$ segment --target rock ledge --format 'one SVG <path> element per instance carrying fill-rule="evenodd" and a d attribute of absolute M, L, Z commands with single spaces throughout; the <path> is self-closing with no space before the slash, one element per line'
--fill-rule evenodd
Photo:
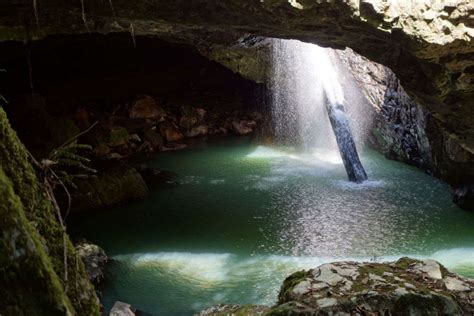
<path fill-rule="evenodd" d="M 377 263 L 339 262 L 325 264 L 310 270 L 297 272 L 288 277 L 283 283 L 280 292 L 277 305 L 269 309 L 250 305 L 245 306 L 223 305 L 205 310 L 199 315 L 358 315 L 472 315 L 474 311 L 474 280 L 465 278 L 450 272 L 435 260 L 417 260 L 404 257 L 395 262 Z"/>

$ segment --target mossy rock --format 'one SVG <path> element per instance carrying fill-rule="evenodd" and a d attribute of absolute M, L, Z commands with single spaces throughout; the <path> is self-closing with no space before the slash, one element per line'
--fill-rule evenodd
<path fill-rule="evenodd" d="M 10 126 L 5 113 L 0 106 L 0 195 L 0 230 L 4 233 L 0 234 L 0 298 L 0 313 L 7 315 L 99 315 L 100 311 L 99 304 L 94 288 L 88 279 L 83 265 L 67 235 L 65 236 L 62 228 L 56 218 L 51 203 L 47 199 L 28 157 L 27 151 Z M 66 248 L 67 277 L 64 263 L 64 244 Z"/>

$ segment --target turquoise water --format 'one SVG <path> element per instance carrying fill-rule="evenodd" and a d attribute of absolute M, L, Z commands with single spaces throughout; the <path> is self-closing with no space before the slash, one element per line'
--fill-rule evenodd
<path fill-rule="evenodd" d="M 450 269 L 474 278 L 474 214 L 460 209 L 451 202 L 447 185 L 410 166 L 389 160 L 369 149 L 362 153 L 362 160 L 371 181 L 358 185 L 347 182 L 345 172 L 338 155 L 321 152 L 299 153 L 289 149 L 260 146 L 245 138 L 214 141 L 181 151 L 158 154 L 151 163 L 157 168 L 175 171 L 178 175 L 176 183 L 152 190 L 149 198 L 109 210 L 97 211 L 73 221 L 72 232 L 102 246 L 114 260 L 109 269 L 102 299 L 107 311 L 116 300 L 122 300 L 152 315 L 190 315 L 199 310 L 217 303 L 247 303 L 274 304 L 282 281 L 289 274 L 300 269 L 314 267 L 324 262 L 342 259 L 390 261 L 404 255 L 422 258 L 430 257 L 440 261 Z"/>

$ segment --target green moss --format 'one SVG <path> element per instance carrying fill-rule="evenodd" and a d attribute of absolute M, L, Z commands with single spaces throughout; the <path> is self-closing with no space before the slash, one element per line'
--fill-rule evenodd
<path fill-rule="evenodd" d="M 22 315 L 68 315 L 73 314 L 73 308 L 63 289 L 60 279 L 54 271 L 51 263 L 42 245 L 40 236 L 26 218 L 23 206 L 18 196 L 14 193 L 12 184 L 0 167 L 0 193 L 2 200 L 0 204 L 0 225 L 2 233 L 1 240 L 2 255 L 0 259 L 0 274 L 3 278 L 0 289 L 1 300 L 0 309 L 7 314 L 12 315 L 19 311 Z"/>
<path fill-rule="evenodd" d="M 417 263 L 418 262 L 417 260 L 406 257 L 402 257 L 396 262 L 396 266 L 401 269 L 403 270 L 407 270 L 409 266 Z"/>
<path fill-rule="evenodd" d="M 302 270 L 294 273 L 285 279 L 280 290 L 279 297 L 279 304 L 282 304 L 286 302 L 290 299 L 291 299 L 291 295 L 290 294 L 292 289 L 299 283 L 308 277 L 310 273 L 310 271 Z"/>
<path fill-rule="evenodd" d="M 392 272 L 392 269 L 388 266 L 383 264 L 379 264 L 375 263 L 373 264 L 367 263 L 369 264 L 361 265 L 358 269 L 359 273 L 361 274 L 368 275 L 369 273 L 381 276 L 386 272 Z"/>
<path fill-rule="evenodd" d="M 7 304 L 6 308 L 15 309 L 24 305 L 34 310 L 35 306 L 41 310 L 49 307 L 62 314 L 79 315 L 99 315 L 99 307 L 97 298 L 93 287 L 88 280 L 83 263 L 78 257 L 70 240 L 66 239 L 68 274 L 68 281 L 64 280 L 63 245 L 63 232 L 55 217 L 52 207 L 37 179 L 35 172 L 29 161 L 26 149 L 10 126 L 4 110 L 0 107 L 0 161 L 2 180 L 2 189 L 7 197 L 0 200 L 3 238 L 2 247 L 2 275 L 8 283 L 0 285 L 0 291 L 10 298 L 0 303 Z M 16 255 L 11 256 L 5 255 L 11 253 L 15 254 L 16 244 L 14 240 L 16 235 L 23 236 L 19 245 L 23 245 L 16 254 L 26 258 L 20 261 L 16 261 Z M 38 312 L 29 315 L 54 315 L 55 313 Z"/>

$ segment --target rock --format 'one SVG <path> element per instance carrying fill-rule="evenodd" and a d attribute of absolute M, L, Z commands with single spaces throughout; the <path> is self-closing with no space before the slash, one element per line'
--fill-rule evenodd
<path fill-rule="evenodd" d="M 160 170 L 143 165 L 144 166 L 140 166 L 139 172 L 142 176 L 149 187 L 152 187 L 166 183 L 172 183 L 174 177 L 175 178 L 176 177 L 176 173 L 169 171 L 164 170 Z"/>
<path fill-rule="evenodd" d="M 196 111 L 198 115 L 199 119 L 199 122 L 203 122 L 205 119 L 207 112 L 206 110 L 201 108 L 197 108 Z"/>
<path fill-rule="evenodd" d="M 108 155 L 109 155 L 111 151 L 110 147 L 105 144 L 98 144 L 94 149 L 94 154 L 99 158 L 104 158 Z"/>
<path fill-rule="evenodd" d="M 432 260 L 421 261 L 407 258 L 403 258 L 394 263 L 372 263 L 338 262 L 323 265 L 311 270 L 298 272 L 288 277 L 282 285 L 279 296 L 278 305 L 272 308 L 269 314 L 288 315 L 326 315 L 337 314 L 352 315 L 352 311 L 361 310 L 368 314 L 415 315 L 429 314 L 434 315 L 445 315 L 470 314 L 474 312 L 474 302 L 468 298 L 474 296 L 474 280 L 469 280 L 449 272 L 437 262 Z"/>
<path fill-rule="evenodd" d="M 53 118 L 47 122 L 45 122 L 48 129 L 50 137 L 49 138 L 53 143 L 55 147 L 59 146 L 80 133 L 79 128 L 75 124 L 73 120 L 68 118 L 64 118 Z"/>
<path fill-rule="evenodd" d="M 164 142 L 163 137 L 156 131 L 156 127 L 153 127 L 153 128 L 146 131 L 144 135 L 144 139 L 149 142 L 149 143 L 155 151 L 156 150 L 160 149 L 163 146 Z"/>
<path fill-rule="evenodd" d="M 160 130 L 161 134 L 165 139 L 168 142 L 179 142 L 183 140 L 184 136 L 175 124 L 171 122 L 162 122 L 160 125 Z"/>
<path fill-rule="evenodd" d="M 198 316 L 225 316 L 234 315 L 238 316 L 239 315 L 243 316 L 252 315 L 264 315 L 270 310 L 268 307 L 259 305 L 229 305 L 219 304 L 221 305 L 214 306 L 200 312 Z"/>
<path fill-rule="evenodd" d="M 236 120 L 232 121 L 232 130 L 238 135 L 247 135 L 253 132 L 253 128 L 257 127 L 256 126 L 256 122 L 254 121 L 239 120 Z"/>
<path fill-rule="evenodd" d="M 74 209 L 89 209 L 102 208 L 132 200 L 146 197 L 149 192 L 147 185 L 141 175 L 133 168 L 122 163 L 107 161 L 107 165 L 98 171 L 97 178 L 92 178 L 85 180 L 78 180 L 77 182 L 79 191 L 75 197 Z"/>
<path fill-rule="evenodd" d="M 453 202 L 457 204 L 460 207 L 466 210 L 474 211 L 474 184 L 467 184 L 463 185 L 453 186 L 452 191 L 451 190 Z"/>
<path fill-rule="evenodd" d="M 443 275 L 442 277 L 441 267 L 439 263 L 433 260 L 424 260 L 415 264 L 412 268 L 414 270 L 420 273 L 424 274 L 428 277 L 433 279 L 438 280 L 442 279 Z"/>
<path fill-rule="evenodd" d="M 208 126 L 206 125 L 198 125 L 200 126 L 193 127 L 189 130 L 185 132 L 185 136 L 189 138 L 192 138 L 200 136 L 204 136 L 208 134 Z"/>
<path fill-rule="evenodd" d="M 125 128 L 117 126 L 113 126 L 109 131 L 109 136 L 108 145 L 112 147 L 120 146 L 123 145 L 127 144 L 129 140 L 129 136 L 128 132 Z"/>
<path fill-rule="evenodd" d="M 196 109 L 190 106 L 181 107 L 182 116 L 179 123 L 180 126 L 185 129 L 185 136 L 189 138 L 195 138 L 193 137 L 203 136 L 208 134 L 208 125 L 203 124 L 206 113 L 206 111 L 200 108 Z"/>
<path fill-rule="evenodd" d="M 140 137 L 138 136 L 140 135 L 135 134 L 131 134 L 129 137 L 129 141 L 135 143 L 142 143 L 142 141 Z"/>
<path fill-rule="evenodd" d="M 472 291 L 472 288 L 467 284 L 461 280 L 457 278 L 453 277 L 447 277 L 444 279 L 444 283 L 447 289 L 451 291 L 458 292 L 465 292 Z"/>
<path fill-rule="evenodd" d="M 76 251 L 83 261 L 90 281 L 96 284 L 100 283 L 104 276 L 103 272 L 106 264 L 108 260 L 108 258 L 104 250 L 100 247 L 94 244 L 83 242 L 76 245 Z"/>
<path fill-rule="evenodd" d="M 78 108 L 75 113 L 74 120 L 77 126 L 82 130 L 84 130 L 91 126 L 90 118 L 89 113 L 85 108 Z"/>
<path fill-rule="evenodd" d="M 180 150 L 186 148 L 187 146 L 186 144 L 172 143 L 168 143 L 167 145 L 162 147 L 161 150 L 162 151 L 169 151 Z"/>
<path fill-rule="evenodd" d="M 164 110 L 159 106 L 151 96 L 143 95 L 137 98 L 134 102 L 131 108 L 129 113 L 129 117 L 133 119 L 145 119 L 160 120 L 164 118 L 166 114 Z"/>
<path fill-rule="evenodd" d="M 0 182 L 0 231 L 0 270 L 0 315 L 100 315 L 99 301 L 73 245 L 56 218 L 56 213 L 51 202 L 46 196 L 41 180 L 37 178 L 37 170 L 32 166 L 25 147 L 18 138 L 16 132 L 11 128 L 4 109 L 0 107 Z M 62 263 L 65 255 L 69 266 L 69 278 L 65 277 Z M 67 252 L 63 253 L 66 245 Z"/>
<path fill-rule="evenodd" d="M 135 316 L 135 313 L 130 304 L 125 303 L 120 301 L 116 301 L 113 306 L 109 314 L 109 316 Z"/>

